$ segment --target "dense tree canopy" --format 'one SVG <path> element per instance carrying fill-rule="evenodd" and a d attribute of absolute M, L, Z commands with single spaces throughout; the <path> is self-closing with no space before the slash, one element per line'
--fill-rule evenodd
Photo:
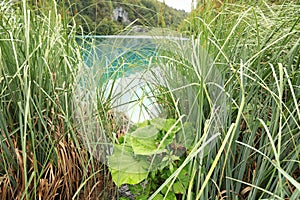
<path fill-rule="evenodd" d="M 135 25 L 139 25 L 155 27 L 166 27 L 174 29 L 177 29 L 183 19 L 187 17 L 187 13 L 182 10 L 177 10 L 170 7 L 156 0 L 116 0 L 112 1 L 98 0 L 67 0 L 64 5 L 69 11 L 69 16 L 74 18 L 75 23 L 79 26 L 84 33 L 91 33 L 101 35 L 116 34 L 122 32 L 126 26 L 130 24 Z M 126 23 L 119 22 L 113 19 L 113 12 L 116 7 L 121 7 L 127 12 L 129 21 Z"/>

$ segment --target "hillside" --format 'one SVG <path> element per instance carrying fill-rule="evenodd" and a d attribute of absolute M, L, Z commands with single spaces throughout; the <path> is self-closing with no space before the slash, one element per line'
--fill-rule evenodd
<path fill-rule="evenodd" d="M 90 33 L 100 35 L 118 34 L 124 30 L 129 25 L 131 26 L 140 25 L 148 27 L 158 27 L 175 29 L 176 30 L 182 21 L 187 17 L 187 13 L 182 10 L 177 10 L 155 0 L 118 0 L 114 1 L 96 0 L 69 0 L 64 6 L 68 7 L 69 13 L 68 11 L 69 16 L 74 17 L 75 21 L 79 27 L 83 27 L 77 31 L 86 34 Z"/>

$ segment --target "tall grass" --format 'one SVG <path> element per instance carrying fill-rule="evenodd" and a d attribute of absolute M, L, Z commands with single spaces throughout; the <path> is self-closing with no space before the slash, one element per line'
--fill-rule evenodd
<path fill-rule="evenodd" d="M 225 3 L 217 8 L 208 3 L 192 18 L 188 19 L 185 27 L 188 35 L 193 35 L 188 43 L 177 41 L 169 42 L 159 59 L 158 68 L 150 68 L 153 78 L 148 83 L 160 103 L 161 110 L 165 110 L 164 117 L 177 118 L 182 124 L 188 120 L 196 129 L 196 135 L 193 146 L 180 166 L 146 198 L 157 199 L 161 190 L 172 192 L 181 170 L 187 167 L 190 179 L 186 192 L 178 196 L 183 199 L 298 199 L 300 195 L 300 166 L 299 162 L 300 116 L 299 105 L 300 91 L 299 86 L 300 6 L 294 2 L 285 2 L 276 5 L 260 1 L 255 5 Z M 69 19 L 60 15 L 55 1 L 50 1 L 41 7 L 32 7 L 24 1 L 16 3 L 6 1 L 0 2 L 0 140 L 0 195 L 2 199 L 111 199 L 118 195 L 108 173 L 105 159 L 111 149 L 111 145 L 105 144 L 108 134 L 110 143 L 116 132 L 110 113 L 114 108 L 113 101 L 118 101 L 122 94 L 112 95 L 117 83 L 114 78 L 109 82 L 100 78 L 105 76 L 105 71 L 94 71 L 98 57 L 93 60 L 95 66 L 88 68 L 84 66 L 81 54 L 85 50 L 78 46 L 75 37 L 76 23 L 69 23 Z M 104 69 L 111 67 L 113 63 L 108 63 Z M 98 148 L 104 142 L 104 149 Z M 150 94 L 145 94 L 138 102 Z M 121 67 L 127 63 L 120 63 Z M 188 131 L 183 129 L 182 134 Z"/>
<path fill-rule="evenodd" d="M 259 1 L 256 6 L 247 5 L 242 3 L 230 4 L 225 4 L 217 9 L 215 13 L 210 12 L 212 8 L 208 5 L 186 23 L 188 33 L 196 34 L 195 38 L 191 40 L 190 49 L 178 44 L 171 48 L 162 59 L 162 65 L 168 85 L 168 91 L 173 98 L 174 104 L 186 100 L 195 107 L 185 110 L 181 103 L 177 104 L 179 112 L 197 124 L 198 142 L 211 129 L 214 134 L 221 131 L 219 138 L 207 154 L 200 146 L 198 155 L 193 150 L 187 157 L 190 167 L 189 173 L 193 175 L 184 198 L 189 199 L 298 199 L 300 195 L 299 186 L 299 146 L 298 141 L 300 137 L 299 120 L 299 48 L 300 42 L 299 33 L 300 27 L 299 6 L 294 2 L 277 5 Z M 220 102 L 216 101 L 217 97 L 211 94 L 215 91 L 220 94 Z M 172 179 L 168 179 L 159 189 L 165 188 Z M 218 112 L 213 109 L 216 104 L 221 106 Z M 218 126 L 211 121 L 218 117 Z M 200 53 L 202 47 L 207 54 Z M 226 115 L 225 119 L 220 120 L 220 116 Z M 176 171 L 171 178 L 176 178 Z M 223 91 L 227 98 L 222 97 Z M 208 57 L 213 61 L 207 62 Z M 158 193 L 156 191 L 151 199 Z M 212 76 L 208 75 L 215 72 Z"/>
<path fill-rule="evenodd" d="M 24 0 L 19 2 L 5 1 L 1 2 L 0 23 L 0 124 L 1 139 L 0 172 L 1 179 L 0 184 L 0 195 L 2 199 L 68 199 L 97 198 L 103 195 L 103 187 L 110 186 L 103 184 L 106 176 L 102 169 L 102 165 L 98 162 L 87 152 L 77 136 L 76 124 L 72 121 L 73 109 L 73 98 L 76 74 L 82 65 L 81 55 L 75 39 L 74 27 L 67 25 L 67 20 L 59 12 L 55 1 L 50 1 L 42 7 L 33 7 Z"/>

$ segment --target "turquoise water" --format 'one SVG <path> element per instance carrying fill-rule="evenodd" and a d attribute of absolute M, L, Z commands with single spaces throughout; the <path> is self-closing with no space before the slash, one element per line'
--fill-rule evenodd
<path fill-rule="evenodd" d="M 102 71 L 102 80 L 104 81 L 111 78 L 116 78 L 128 75 L 142 70 L 146 68 L 155 63 L 159 54 L 159 49 L 156 41 L 152 38 L 145 38 L 125 37 L 117 38 L 102 36 L 96 36 L 81 39 L 82 37 L 77 39 L 78 43 L 82 46 L 82 53 L 85 65 L 91 68 L 97 68 Z"/>

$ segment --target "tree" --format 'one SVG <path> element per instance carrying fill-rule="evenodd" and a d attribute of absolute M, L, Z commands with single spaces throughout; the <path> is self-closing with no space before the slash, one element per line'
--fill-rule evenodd
<path fill-rule="evenodd" d="M 69 13 L 70 17 L 75 17 L 75 22 L 83 28 L 85 33 L 91 33 L 99 35 L 112 34 L 116 34 L 121 32 L 128 24 L 124 24 L 113 20 L 113 10 L 117 7 L 121 7 L 127 12 L 129 20 L 137 25 L 141 25 L 155 27 L 162 27 L 177 28 L 183 20 L 187 17 L 187 13 L 181 10 L 178 10 L 171 8 L 164 3 L 159 2 L 155 0 L 117 0 L 113 1 L 101 0 L 67 0 L 66 2 L 62 1 L 66 6 L 64 7 L 70 8 Z"/>

